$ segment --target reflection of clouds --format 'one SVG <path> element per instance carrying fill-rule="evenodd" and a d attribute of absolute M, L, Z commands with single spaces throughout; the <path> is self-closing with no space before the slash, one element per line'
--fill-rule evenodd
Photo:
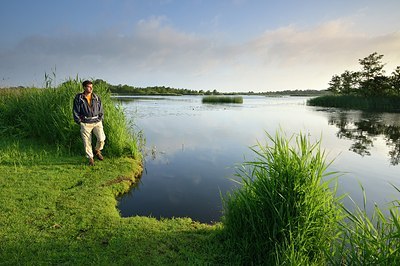
<path fill-rule="evenodd" d="M 165 189 L 167 189 L 167 193 L 169 202 L 173 204 L 178 204 L 180 203 L 182 199 L 181 195 L 181 191 L 178 191 L 176 187 L 173 187 L 169 186 Z"/>
<path fill-rule="evenodd" d="M 197 174 L 196 174 L 192 176 L 192 180 L 195 185 L 199 185 L 201 183 L 202 179 L 201 175 Z"/>

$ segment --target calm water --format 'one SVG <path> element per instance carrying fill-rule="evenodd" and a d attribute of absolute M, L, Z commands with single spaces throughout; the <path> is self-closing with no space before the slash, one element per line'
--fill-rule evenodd
<path fill-rule="evenodd" d="M 138 185 L 125 195 L 119 199 L 119 207 L 122 217 L 141 215 L 157 217 L 190 217 L 194 220 L 208 223 L 218 221 L 222 214 L 222 205 L 221 196 L 238 186 L 230 179 L 235 179 L 236 167 L 244 161 L 253 159 L 254 155 L 249 148 L 258 142 L 265 143 L 267 132 L 273 135 L 281 128 L 288 136 L 301 132 L 308 134 L 312 140 L 322 139 L 322 146 L 328 153 L 328 160 L 336 159 L 329 170 L 344 173 L 338 178 L 339 194 L 347 193 L 358 203 L 363 202 L 360 182 L 366 191 L 368 203 L 371 207 L 374 202 L 383 207 L 388 202 L 399 197 L 400 193 L 395 191 L 391 184 L 400 187 L 400 114 L 370 113 L 311 107 L 305 105 L 307 98 L 297 97 L 269 98 L 270 97 L 246 96 L 243 104 L 216 105 L 202 104 L 200 96 L 184 96 L 180 97 L 151 97 L 141 98 L 127 97 L 122 103 L 128 118 L 133 120 L 138 129 L 143 130 L 146 140 L 145 170 Z"/>

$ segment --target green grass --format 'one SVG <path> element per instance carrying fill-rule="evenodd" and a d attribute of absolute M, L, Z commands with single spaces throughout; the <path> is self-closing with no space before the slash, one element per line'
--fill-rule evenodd
<path fill-rule="evenodd" d="M 330 248 L 338 233 L 337 228 L 338 221 L 342 218 L 336 199 L 328 186 L 328 181 L 323 180 L 327 166 L 319 143 L 311 144 L 305 136 L 301 134 L 296 137 L 295 145 L 291 146 L 289 139 L 278 133 L 275 138 L 268 136 L 273 145 L 260 145 L 253 149 L 258 157 L 255 161 L 245 163 L 242 170 L 237 173 L 242 181 L 242 189 L 233 192 L 226 197 L 224 203 L 224 209 L 225 213 L 223 219 L 224 228 L 231 252 L 235 260 L 247 263 L 270 265 L 282 265 L 291 264 L 295 262 L 299 265 L 324 264 L 326 260 L 325 253 Z"/>
<path fill-rule="evenodd" d="M 202 99 L 202 103 L 233 103 L 242 104 L 243 102 L 243 97 L 239 96 L 204 96 Z"/>
<path fill-rule="evenodd" d="M 364 206 L 361 208 L 354 203 L 354 210 L 352 211 L 344 207 L 343 208 L 346 213 L 346 220 L 340 221 L 340 236 L 335 244 L 335 248 L 329 257 L 332 264 L 351 265 L 400 265 L 400 214 L 399 210 L 400 204 L 400 200 L 395 200 L 390 203 L 387 210 L 389 214 L 384 214 L 382 209 L 375 205 L 374 213 L 370 217 L 367 213 L 366 208 L 366 197 L 364 189 L 362 188 L 364 195 Z M 400 190 L 395 187 L 399 193 Z"/>
<path fill-rule="evenodd" d="M 391 97 L 364 97 L 352 95 L 339 95 L 341 96 L 333 95 L 327 95 L 314 98 L 308 100 L 307 104 L 313 106 L 332 107 L 350 109 L 364 110 L 369 111 L 392 112 L 400 112 L 400 97 L 393 96 Z"/>

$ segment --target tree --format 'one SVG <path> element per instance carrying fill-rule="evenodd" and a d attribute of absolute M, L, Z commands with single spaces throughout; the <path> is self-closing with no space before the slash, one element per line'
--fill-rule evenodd
<path fill-rule="evenodd" d="M 368 96 L 387 96 L 391 94 L 390 78 L 386 76 L 377 76 L 368 82 L 370 88 L 373 88 Z"/>
<path fill-rule="evenodd" d="M 361 76 L 365 79 L 363 80 L 368 80 L 372 79 L 377 76 L 383 76 L 385 72 L 383 69 L 384 65 L 386 65 L 381 62 L 381 60 L 383 57 L 383 55 L 379 55 L 375 52 L 368 56 L 363 59 L 359 59 L 359 63 L 362 65 L 363 69 L 362 73 L 361 71 Z"/>
<path fill-rule="evenodd" d="M 340 76 L 336 75 L 333 75 L 331 81 L 327 84 L 329 85 L 328 90 L 334 94 L 340 94 L 341 92 L 341 88 L 342 88 L 341 84 L 341 80 Z"/>
<path fill-rule="evenodd" d="M 382 93 L 382 89 L 379 87 L 386 84 L 382 84 L 385 71 L 383 69 L 384 65 L 381 61 L 384 55 L 379 55 L 375 52 L 368 56 L 363 59 L 359 59 L 359 62 L 362 66 L 362 71 L 360 72 L 361 78 L 361 83 L 360 81 L 361 89 L 361 93 L 365 96 L 374 96 L 378 95 Z"/>
<path fill-rule="evenodd" d="M 395 70 L 392 72 L 392 76 L 390 78 L 390 82 L 392 93 L 395 95 L 400 96 L 400 66 L 397 66 Z"/>
<path fill-rule="evenodd" d="M 340 77 L 341 81 L 341 93 L 347 95 L 352 94 L 356 94 L 359 84 L 359 76 L 360 76 L 359 72 L 354 72 L 346 70 L 344 73 L 342 73 Z"/>

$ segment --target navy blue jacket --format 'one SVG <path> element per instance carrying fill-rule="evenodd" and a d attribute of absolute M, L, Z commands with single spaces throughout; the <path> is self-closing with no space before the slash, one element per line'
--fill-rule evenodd
<path fill-rule="evenodd" d="M 92 94 L 91 102 L 91 106 L 89 106 L 88 102 L 84 94 L 85 93 L 80 93 L 75 96 L 73 106 L 73 116 L 74 120 L 77 124 L 84 123 L 95 123 L 104 120 L 104 115 L 102 103 L 100 97 L 93 93 Z"/>

